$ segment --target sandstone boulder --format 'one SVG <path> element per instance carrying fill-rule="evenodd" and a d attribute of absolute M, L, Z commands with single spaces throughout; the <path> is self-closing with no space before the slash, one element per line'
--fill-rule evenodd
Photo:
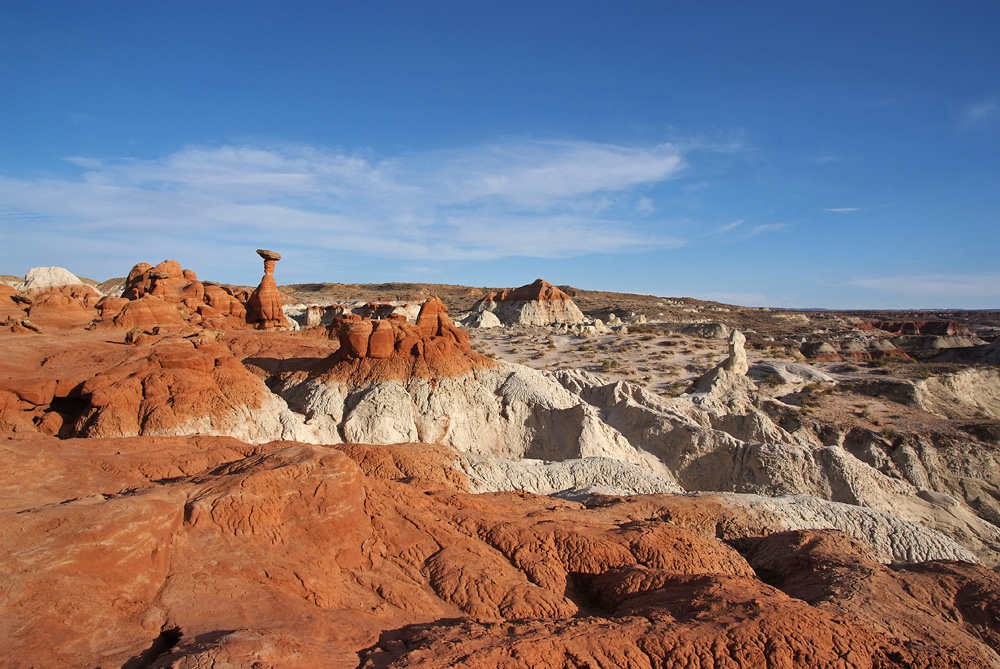
<path fill-rule="evenodd" d="M 180 310 L 185 308 L 158 296 L 145 293 L 142 297 L 132 300 L 121 306 L 117 313 L 112 316 L 112 322 L 115 327 L 126 330 L 137 328 L 144 330 L 149 330 L 155 327 L 170 326 L 180 327 L 187 322 L 187 316 Z"/>

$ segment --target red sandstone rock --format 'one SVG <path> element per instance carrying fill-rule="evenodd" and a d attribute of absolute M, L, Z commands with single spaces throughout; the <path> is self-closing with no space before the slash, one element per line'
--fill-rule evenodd
<path fill-rule="evenodd" d="M 341 345 L 340 351 L 346 358 L 365 358 L 368 353 L 368 342 L 373 330 L 372 322 L 353 314 L 346 314 L 334 320 L 339 333 L 338 337 Z"/>
<path fill-rule="evenodd" d="M 243 303 L 232 294 L 225 289 L 218 285 L 206 284 L 204 288 L 204 298 L 207 305 L 218 311 L 220 315 L 231 316 L 241 319 L 245 318 L 246 310 Z"/>
<path fill-rule="evenodd" d="M 368 344 L 368 356 L 374 358 L 388 358 L 392 356 L 395 350 L 395 334 L 390 321 L 386 320 L 378 321 L 371 334 Z"/>
<path fill-rule="evenodd" d="M 129 300 L 136 299 L 147 293 L 151 287 L 152 281 L 149 277 L 149 272 L 153 269 L 152 265 L 143 262 L 135 265 L 130 271 L 126 279 L 126 283 L 123 292 L 122 297 Z"/>
<path fill-rule="evenodd" d="M 441 301 L 432 297 L 422 308 L 416 325 L 409 323 L 404 315 L 392 314 L 377 323 L 350 312 L 335 318 L 328 329 L 329 337 L 340 341 L 340 348 L 333 357 L 334 367 L 325 373 L 331 377 L 359 384 L 377 380 L 406 379 L 414 377 L 457 376 L 478 368 L 492 367 L 496 364 L 488 358 L 472 351 L 467 334 L 452 324 Z"/>
<path fill-rule="evenodd" d="M 280 254 L 268 250 L 258 249 L 257 253 L 264 259 L 264 274 L 259 285 L 252 293 L 247 301 L 246 319 L 248 324 L 254 325 L 259 329 L 288 328 L 289 324 L 284 315 L 282 304 L 282 295 L 278 290 L 273 275 L 276 262 L 281 258 Z"/>
<path fill-rule="evenodd" d="M 453 456 L 441 447 L 344 445 L 335 449 L 291 443 L 249 446 L 232 439 L 205 437 L 60 440 L 40 435 L 13 435 L 0 442 L 0 563 L 5 577 L 0 609 L 0 651 L 12 666 L 194 666 L 371 667 L 679 666 L 904 668 L 995 666 L 999 626 L 1000 576 L 977 565 L 944 562 L 895 568 L 872 561 L 869 550 L 834 531 L 815 530 L 754 538 L 762 529 L 723 503 L 724 497 L 643 496 L 585 507 L 577 503 L 517 493 L 470 495 L 448 463 Z M 715 536 L 720 529 L 736 542 L 745 557 Z"/>
<path fill-rule="evenodd" d="M 971 336 L 970 330 L 959 323 L 944 321 L 889 321 L 887 322 L 876 322 L 871 325 L 877 328 L 889 332 L 907 335 L 965 336 Z"/>
<path fill-rule="evenodd" d="M 501 291 L 490 291 L 483 300 L 497 302 L 512 301 L 568 300 L 572 299 L 561 289 L 540 278 L 530 284 L 513 289 L 505 289 Z"/>
<path fill-rule="evenodd" d="M 145 330 L 160 326 L 180 326 L 185 323 L 186 319 L 176 304 L 151 294 L 147 294 L 140 298 L 130 301 L 122 307 L 118 314 L 113 317 L 113 324 L 117 327 L 123 329 L 139 328 Z"/>
<path fill-rule="evenodd" d="M 54 326 L 60 328 L 79 327 L 89 323 L 98 316 L 93 306 L 98 300 L 99 294 L 88 286 L 65 286 L 58 289 L 51 289 L 34 296 L 26 314 L 42 327 Z"/>
<path fill-rule="evenodd" d="M 118 297 L 104 296 L 95 306 L 99 314 L 102 319 L 108 319 L 112 318 L 121 312 L 122 308 L 129 303 L 128 299 Z"/>
<path fill-rule="evenodd" d="M 19 320 L 25 317 L 26 313 L 21 304 L 15 300 L 17 294 L 13 287 L 6 284 L 0 284 L 0 324 L 9 318 L 13 320 Z"/>
<path fill-rule="evenodd" d="M 148 296 L 160 299 L 163 304 L 172 306 L 183 321 L 210 328 L 237 329 L 246 327 L 246 310 L 236 291 L 213 284 L 205 284 L 199 281 L 195 272 L 182 268 L 176 261 L 167 260 L 154 267 L 146 263 L 138 263 L 130 273 L 121 299 L 105 297 L 99 303 L 103 325 L 128 329 L 135 327 L 148 329 L 160 325 L 176 323 L 176 319 L 161 306 L 154 306 L 148 302 L 140 306 L 125 307 Z M 121 316 L 123 311 L 132 313 Z"/>
<path fill-rule="evenodd" d="M 446 315 L 447 309 L 439 297 L 433 296 L 426 301 L 422 306 L 417 319 L 416 324 L 422 337 L 440 336 L 441 324 L 441 316 Z"/>

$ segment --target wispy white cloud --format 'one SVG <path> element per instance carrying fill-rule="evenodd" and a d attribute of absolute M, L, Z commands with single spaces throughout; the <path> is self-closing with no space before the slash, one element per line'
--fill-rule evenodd
<path fill-rule="evenodd" d="M 66 160 L 82 170 L 76 178 L 0 178 L 0 209 L 13 237 L 17 220 L 31 221 L 33 238 L 83 249 L 111 241 L 130 240 L 137 250 L 160 243 L 217 248 L 220 240 L 244 240 L 249 245 L 268 243 L 410 261 L 494 259 L 508 256 L 559 257 L 682 246 L 683 241 L 656 229 L 635 224 L 636 214 L 647 217 L 657 208 L 648 190 L 674 177 L 685 168 L 681 151 L 673 145 L 632 146 L 578 141 L 523 141 L 395 157 L 328 151 L 306 146 L 256 146 L 189 147 L 157 160 L 70 158 Z"/>
<path fill-rule="evenodd" d="M 747 236 L 756 236 L 756 235 L 785 229 L 790 226 L 786 223 L 768 223 L 766 224 L 760 224 L 753 227 Z"/>
<path fill-rule="evenodd" d="M 976 130 L 987 126 L 996 121 L 1000 121 L 1000 97 L 996 96 L 966 105 L 959 110 L 957 118 L 960 130 Z"/>
<path fill-rule="evenodd" d="M 706 233 L 706 237 L 723 241 L 738 241 L 745 240 L 758 235 L 770 232 L 781 230 L 789 226 L 785 223 L 764 223 L 753 225 L 747 225 L 746 219 L 737 219 L 729 223 Z"/>
<path fill-rule="evenodd" d="M 988 300 L 1000 305 L 1000 273 L 995 272 L 972 274 L 934 273 L 907 275 L 864 277 L 853 279 L 849 282 L 853 285 L 904 296 L 916 303 L 945 307 L 958 306 Z"/>
<path fill-rule="evenodd" d="M 826 212 L 841 213 L 847 213 L 856 212 L 861 210 L 861 208 L 855 207 L 838 207 L 834 208 L 825 208 L 822 210 Z"/>

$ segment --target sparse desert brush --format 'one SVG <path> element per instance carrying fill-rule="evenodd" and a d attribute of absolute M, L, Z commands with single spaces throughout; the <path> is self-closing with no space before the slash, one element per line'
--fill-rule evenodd
<path fill-rule="evenodd" d="M 882 428 L 881 432 L 882 436 L 889 440 L 893 440 L 900 436 L 900 430 L 895 425 L 891 424 L 887 424 Z"/>
<path fill-rule="evenodd" d="M 991 420 L 982 422 L 967 424 L 960 428 L 978 441 L 990 442 L 996 445 L 1000 445 L 1000 421 Z"/>
<path fill-rule="evenodd" d="M 784 383 L 782 379 L 779 375 L 772 374 L 763 379 L 762 384 L 768 387 L 773 388 L 780 386 Z"/>

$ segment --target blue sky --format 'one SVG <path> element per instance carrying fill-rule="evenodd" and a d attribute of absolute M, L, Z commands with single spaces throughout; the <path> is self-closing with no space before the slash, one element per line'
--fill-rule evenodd
<path fill-rule="evenodd" d="M 539 278 L 583 288 L 705 298 L 751 306 L 1000 308 L 1000 3 L 994 2 L 397 2 L 9 2 L 0 8 L 0 273 L 23 275 L 31 266 L 58 265 L 95 280 L 125 275 L 135 262 L 175 258 L 205 279 L 253 284 L 260 278 L 259 246 L 282 252 L 278 283 L 415 281 L 513 287 Z"/>

